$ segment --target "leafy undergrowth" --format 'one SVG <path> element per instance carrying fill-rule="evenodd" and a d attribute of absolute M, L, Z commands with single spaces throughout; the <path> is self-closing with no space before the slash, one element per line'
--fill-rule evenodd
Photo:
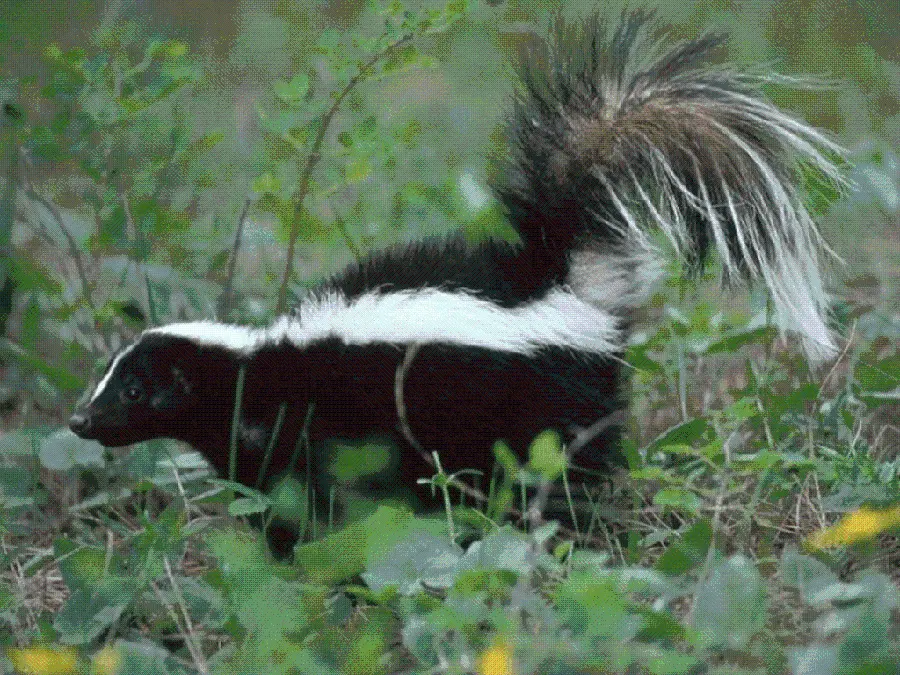
<path fill-rule="evenodd" d="M 452 476 L 438 475 L 432 481 L 453 506 L 430 517 L 395 503 L 356 502 L 343 522 L 309 521 L 291 564 L 273 562 L 261 532 L 234 520 L 305 500 L 303 487 L 288 481 L 272 496 L 245 489 L 235 500 L 227 482 L 213 482 L 198 455 L 158 442 L 112 455 L 61 430 L 32 430 L 3 437 L 3 455 L 21 458 L 2 472 L 4 511 L 2 614 L 8 667 L 23 673 L 541 673 L 759 673 L 893 675 L 900 660 L 900 542 L 900 464 L 892 422 L 900 361 L 894 342 L 880 338 L 849 346 L 834 368 L 814 375 L 766 329 L 732 328 L 705 314 L 701 302 L 686 319 L 678 312 L 632 350 L 637 410 L 643 420 L 662 419 L 675 406 L 690 414 L 658 433 L 640 424 L 625 445 L 629 464 L 580 507 L 579 520 L 521 522 L 513 514 L 529 512 L 517 484 L 482 511 L 463 505 Z M 533 444 L 530 464 L 518 468 L 517 482 L 552 479 L 561 449 L 554 435 L 543 435 Z M 744 370 L 735 370 L 735 350 L 743 356 Z M 689 371 L 690 386 L 678 386 Z"/>

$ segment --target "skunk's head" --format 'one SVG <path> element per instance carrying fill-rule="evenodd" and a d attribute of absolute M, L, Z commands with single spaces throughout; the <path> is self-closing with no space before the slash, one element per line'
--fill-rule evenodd
<path fill-rule="evenodd" d="M 112 357 L 103 376 L 86 403 L 78 407 L 69 422 L 70 429 L 81 438 L 97 440 L 105 446 L 116 447 L 154 438 L 166 437 L 181 438 L 200 398 L 200 383 L 205 380 L 204 365 L 209 359 L 204 357 L 203 349 L 191 340 L 150 329 Z"/>

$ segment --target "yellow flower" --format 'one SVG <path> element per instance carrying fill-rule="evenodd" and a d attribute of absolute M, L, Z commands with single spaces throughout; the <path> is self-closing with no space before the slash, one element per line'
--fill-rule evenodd
<path fill-rule="evenodd" d="M 29 648 L 10 650 L 8 655 L 16 672 L 22 675 L 68 675 L 76 672 L 78 661 L 76 652 L 71 649 L 55 649 L 47 647 L 29 647 Z"/>
<path fill-rule="evenodd" d="M 93 656 L 93 668 L 92 672 L 96 675 L 117 675 L 120 671 L 122 662 L 122 658 L 119 652 L 111 646 L 106 646 Z"/>
<path fill-rule="evenodd" d="M 887 509 L 874 509 L 863 507 L 847 515 L 836 524 L 811 536 L 808 540 L 808 545 L 813 548 L 823 548 L 851 544 L 872 539 L 882 532 L 900 526 L 900 504 Z"/>
<path fill-rule="evenodd" d="M 478 668 L 478 675 L 514 675 L 513 658 L 513 648 L 502 640 L 498 640 L 486 651 L 482 655 L 479 661 Z"/>

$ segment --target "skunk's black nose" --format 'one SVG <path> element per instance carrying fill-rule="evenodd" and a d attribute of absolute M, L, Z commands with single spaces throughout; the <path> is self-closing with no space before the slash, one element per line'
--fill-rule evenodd
<path fill-rule="evenodd" d="M 77 435 L 82 436 L 90 431 L 92 424 L 91 418 L 81 413 L 76 413 L 69 419 L 69 428 Z"/>

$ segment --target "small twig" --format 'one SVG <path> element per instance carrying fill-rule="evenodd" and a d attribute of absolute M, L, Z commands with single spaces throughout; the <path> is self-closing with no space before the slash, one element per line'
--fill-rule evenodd
<path fill-rule="evenodd" d="M 170 149 L 163 166 L 158 175 L 157 182 L 150 200 L 154 203 L 158 201 L 166 184 L 166 179 L 174 162 L 177 152 L 177 146 L 175 136 L 178 127 L 174 126 L 170 135 L 171 142 Z M 176 107 L 173 111 L 174 122 L 176 126 L 179 122 L 179 109 Z"/>
<path fill-rule="evenodd" d="M 149 277 L 146 271 L 142 272 L 143 261 L 144 257 L 143 252 L 143 238 L 135 220 L 130 206 L 130 202 L 123 186 L 120 186 L 120 197 L 123 205 L 123 209 L 128 230 L 138 254 L 133 261 L 135 264 L 135 271 L 138 277 L 143 277 L 146 298 L 147 310 L 147 316 L 151 325 L 158 325 L 159 323 L 155 309 Z"/>
<path fill-rule="evenodd" d="M 307 484 L 311 484 L 311 471 L 309 453 L 309 431 L 313 416 L 315 407 L 315 401 L 309 401 L 303 426 L 296 442 L 294 448 L 289 465 L 289 471 L 292 475 L 296 473 L 296 467 L 299 460 L 300 452 L 305 450 L 307 451 L 306 464 Z"/>
<path fill-rule="evenodd" d="M 246 374 L 246 365 L 241 365 L 238 372 L 235 393 L 235 399 L 232 420 L 229 448 L 229 470 L 228 479 L 233 482 L 236 481 L 238 443 L 238 437 L 241 415 L 241 410 Z"/>
<path fill-rule="evenodd" d="M 828 372 L 822 381 L 817 399 L 821 399 L 825 390 L 827 384 L 836 371 L 837 367 L 844 359 L 849 350 L 853 344 L 857 325 L 857 321 L 854 321 L 851 327 L 850 334 L 847 338 L 844 347 L 842 351 L 835 360 Z"/>
<path fill-rule="evenodd" d="M 597 437 L 609 428 L 616 425 L 624 424 L 625 418 L 624 410 L 617 410 L 601 418 L 589 426 L 581 429 L 577 431 L 573 440 L 568 446 L 568 452 L 571 459 L 573 457 Z"/>
<path fill-rule="evenodd" d="M 402 361 L 398 366 L 395 377 L 394 396 L 400 430 L 406 440 L 410 445 L 430 467 L 435 468 L 434 461 L 430 453 L 428 453 L 415 437 L 408 421 L 405 399 L 403 391 L 406 377 L 414 359 L 420 350 L 420 344 L 412 344 L 406 350 Z"/>
<path fill-rule="evenodd" d="M 385 47 L 359 68 L 358 72 L 352 77 L 336 97 L 333 104 L 323 117 L 305 164 L 298 187 L 293 197 L 295 208 L 291 229 L 284 273 L 279 290 L 275 314 L 282 314 L 286 311 L 288 286 L 292 277 L 296 245 L 300 232 L 300 224 L 313 170 L 321 158 L 321 147 L 328 129 L 344 99 L 369 72 L 374 65 L 393 51 L 412 39 L 413 34 L 409 33 Z M 345 240 L 356 258 L 360 258 L 360 251 L 345 233 Z"/>
<path fill-rule="evenodd" d="M 441 493 L 443 498 L 446 518 L 447 519 L 448 533 L 451 542 L 456 542 L 456 534 L 452 508 L 447 481 L 441 481 L 440 485 Z M 432 452 L 432 463 L 439 475 L 447 477 L 441 465 L 439 456 L 437 452 Z"/>
<path fill-rule="evenodd" d="M 526 514 L 529 530 L 533 531 L 538 527 L 542 525 L 544 521 L 543 514 L 546 508 L 552 488 L 553 482 L 544 476 L 541 480 L 534 498 L 529 505 Z"/>
<path fill-rule="evenodd" d="M 202 650 L 195 640 L 196 632 L 187 609 L 184 598 L 172 572 L 167 556 L 163 560 L 166 573 L 173 592 L 178 602 L 181 613 L 176 612 L 173 606 L 163 595 L 156 583 L 150 583 L 153 590 L 182 634 L 186 646 L 193 660 L 193 664 L 201 675 L 208 675 L 210 671 Z"/>
<path fill-rule="evenodd" d="M 35 191 L 26 172 L 22 172 L 22 183 L 27 195 L 42 205 L 53 217 L 67 242 L 68 251 L 76 268 L 82 288 L 83 295 L 90 308 L 96 313 L 96 309 L 91 294 L 91 289 L 81 254 L 76 241 L 68 229 L 57 206 L 51 201 Z M 31 162 L 23 149 L 21 153 L 27 165 L 31 168 Z"/>
<path fill-rule="evenodd" d="M 29 197 L 43 206 L 52 216 L 67 242 L 68 252 L 75 266 L 78 278 L 82 288 L 82 294 L 86 303 L 93 313 L 95 320 L 98 314 L 98 310 L 92 296 L 92 290 L 85 267 L 83 258 L 74 237 L 69 231 L 57 206 L 50 200 L 36 192 L 28 177 L 27 172 L 21 171 L 21 177 L 23 188 Z M 22 148 L 21 154 L 28 168 L 32 168 L 31 160 Z M 111 347 L 105 336 L 101 332 L 100 337 L 107 351 L 111 351 Z"/>
<path fill-rule="evenodd" d="M 221 320 L 226 320 L 231 310 L 231 305 L 233 297 L 233 284 L 237 261 L 249 208 L 252 202 L 251 198 L 247 198 L 244 203 L 238 222 L 231 254 L 229 262 L 227 275 L 224 287 L 219 300 L 218 317 Z"/>
<path fill-rule="evenodd" d="M 264 457 L 259 469 L 256 484 L 257 489 L 261 488 L 264 479 L 268 470 L 274 450 L 274 447 L 280 436 L 281 430 L 286 414 L 288 405 L 287 402 L 282 402 L 279 409 L 266 449 Z"/>
<path fill-rule="evenodd" d="M 122 201 L 127 231 L 130 238 L 134 241 L 136 246 L 140 246 L 139 235 L 140 237 L 127 196 L 123 187 L 120 190 L 120 198 Z"/>
<path fill-rule="evenodd" d="M 423 460 L 432 468 L 438 468 L 435 462 L 436 453 L 429 453 L 421 444 L 413 433 L 408 420 L 407 410 L 405 405 L 404 390 L 405 379 L 415 357 L 419 352 L 421 345 L 413 344 L 408 347 L 401 362 L 398 366 L 395 377 L 395 385 L 394 389 L 395 401 L 398 417 L 398 426 L 404 438 Z M 454 487 L 464 494 L 482 503 L 486 503 L 488 500 L 484 493 L 456 479 L 451 475 L 450 480 Z"/>

